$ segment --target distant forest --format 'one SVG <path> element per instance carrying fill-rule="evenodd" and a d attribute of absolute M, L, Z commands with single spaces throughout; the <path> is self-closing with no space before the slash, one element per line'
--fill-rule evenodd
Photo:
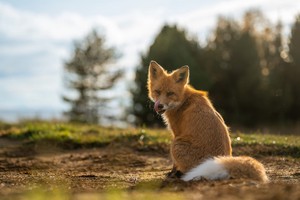
<path fill-rule="evenodd" d="M 161 126 L 163 121 L 153 112 L 151 104 L 147 96 L 146 84 L 148 67 L 150 60 L 155 60 L 168 70 L 173 70 L 184 65 L 190 65 L 190 84 L 197 89 L 208 91 L 209 96 L 217 110 L 223 115 L 226 122 L 231 125 L 238 125 L 252 127 L 263 124 L 279 124 L 299 122 L 300 116 L 300 15 L 296 16 L 288 35 L 283 35 L 283 27 L 281 21 L 273 25 L 259 10 L 252 10 L 245 13 L 241 21 L 225 17 L 219 17 L 214 29 L 207 38 L 205 45 L 198 42 L 197 38 L 193 38 L 187 31 L 175 25 L 165 25 L 158 34 L 146 53 L 141 56 L 140 64 L 136 69 L 135 86 L 131 89 L 133 102 L 131 112 L 135 117 L 135 125 Z"/>

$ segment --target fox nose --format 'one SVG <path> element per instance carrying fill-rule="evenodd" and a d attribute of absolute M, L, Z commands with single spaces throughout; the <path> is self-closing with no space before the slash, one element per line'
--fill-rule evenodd
<path fill-rule="evenodd" d="M 163 112 L 164 106 L 165 105 L 161 104 L 159 100 L 155 102 L 154 107 L 155 111 L 158 113 L 159 113 Z"/>

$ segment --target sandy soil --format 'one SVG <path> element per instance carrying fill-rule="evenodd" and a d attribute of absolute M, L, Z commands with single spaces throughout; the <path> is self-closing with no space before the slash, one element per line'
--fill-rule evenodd
<path fill-rule="evenodd" d="M 70 193 L 71 197 L 75 199 L 82 194 L 102 193 L 111 189 L 121 189 L 127 192 L 134 192 L 144 190 L 159 192 L 168 192 L 177 194 L 185 199 L 300 199 L 300 159 L 296 157 L 280 155 L 285 151 L 276 148 L 260 146 L 242 147 L 237 147 L 233 149 L 235 155 L 253 155 L 265 165 L 271 182 L 267 184 L 262 184 L 248 180 L 204 181 L 186 183 L 173 179 L 165 179 L 165 174 L 171 170 L 171 163 L 168 153 L 168 147 L 157 147 L 145 148 L 138 145 L 129 145 L 118 143 L 113 143 L 101 148 L 73 149 L 62 149 L 54 145 L 45 142 L 37 144 L 32 144 L 25 141 L 15 141 L 5 138 L 0 138 L 0 196 L 4 199 L 21 199 L 22 195 L 27 192 L 33 190 L 42 186 L 50 191 L 58 187 L 62 188 Z M 276 155 L 275 151 L 282 152 Z"/>

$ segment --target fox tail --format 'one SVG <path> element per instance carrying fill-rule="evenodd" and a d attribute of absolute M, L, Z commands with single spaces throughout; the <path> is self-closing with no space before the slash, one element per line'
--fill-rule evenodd
<path fill-rule="evenodd" d="M 198 180 L 203 178 L 209 180 L 219 180 L 233 178 L 245 178 L 263 182 L 268 182 L 268 178 L 266 174 L 264 166 L 259 162 L 253 158 L 244 156 L 236 157 L 224 156 L 219 157 L 214 157 L 206 160 L 202 163 L 196 167 L 187 172 L 182 178 L 182 180 L 187 181 L 194 180 Z"/>

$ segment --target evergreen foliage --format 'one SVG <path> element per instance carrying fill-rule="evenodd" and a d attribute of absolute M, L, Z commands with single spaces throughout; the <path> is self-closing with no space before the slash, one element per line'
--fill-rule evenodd
<path fill-rule="evenodd" d="M 99 123 L 100 119 L 106 116 L 104 109 L 111 98 L 102 93 L 112 88 L 116 80 L 120 78 L 122 74 L 120 71 L 110 69 L 114 66 L 112 64 L 116 56 L 115 49 L 106 47 L 104 38 L 98 35 L 97 31 L 92 31 L 83 41 L 75 43 L 74 53 L 71 59 L 65 63 L 65 73 L 64 75 L 66 87 L 71 90 L 76 92 L 76 97 L 71 97 L 63 96 L 64 101 L 70 104 L 71 108 L 65 114 L 71 122 L 75 122 L 95 124 Z"/>
<path fill-rule="evenodd" d="M 274 25 L 269 22 L 259 10 L 251 10 L 246 12 L 241 22 L 229 18 L 219 17 L 218 21 L 205 46 L 201 46 L 197 40 L 189 36 L 186 31 L 174 26 L 165 25 L 155 39 L 146 54 L 141 56 L 141 65 L 137 68 L 135 81 L 136 87 L 133 91 L 133 106 L 132 113 L 136 116 L 136 125 L 162 125 L 161 119 L 154 112 L 147 95 L 147 73 L 149 62 L 155 60 L 168 70 L 173 70 L 184 65 L 190 65 L 190 83 L 197 89 L 207 90 L 212 101 L 215 106 L 229 124 L 241 125 L 251 127 L 262 124 L 296 122 L 300 120 L 300 48 L 300 15 L 297 16 L 287 44 L 283 38 L 281 21 Z"/>

